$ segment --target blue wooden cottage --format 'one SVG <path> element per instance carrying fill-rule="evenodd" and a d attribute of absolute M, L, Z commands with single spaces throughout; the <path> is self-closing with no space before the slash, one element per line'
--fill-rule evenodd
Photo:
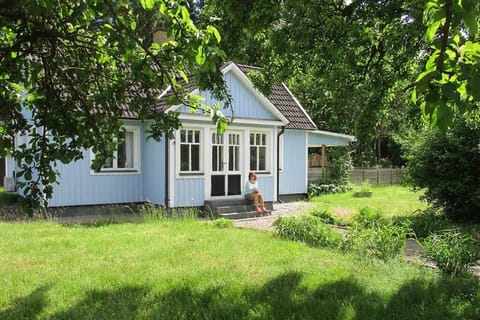
<path fill-rule="evenodd" d="M 60 177 L 59 184 L 55 186 L 50 206 L 75 206 L 151 202 L 170 207 L 204 206 L 206 201 L 242 198 L 243 187 L 250 171 L 255 171 L 266 201 L 276 202 L 284 197 L 305 195 L 307 191 L 308 175 L 308 147 L 348 145 L 355 137 L 319 130 L 304 109 L 284 84 L 280 83 L 274 86 L 270 96 L 266 97 L 256 90 L 246 74 L 257 68 L 230 62 L 223 67 L 223 72 L 232 100 L 232 108 L 224 110 L 225 114 L 234 118 L 224 134 L 219 136 L 210 118 L 199 114 L 192 114 L 186 106 L 163 107 L 165 112 L 179 112 L 183 127 L 176 131 L 175 138 L 170 140 L 165 138 L 160 142 L 146 139 L 149 124 L 140 122 L 133 117 L 124 119 L 125 141 L 119 148 L 114 158 L 107 162 L 100 172 L 91 171 L 90 164 L 94 154 L 89 150 L 84 150 L 84 159 L 68 164 L 59 164 Z M 205 98 L 205 104 L 215 104 L 209 92 L 196 92 Z M 10 174 L 16 168 L 11 163 Z"/>

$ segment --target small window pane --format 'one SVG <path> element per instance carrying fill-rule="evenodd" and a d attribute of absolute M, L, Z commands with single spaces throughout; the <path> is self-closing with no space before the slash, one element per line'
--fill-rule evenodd
<path fill-rule="evenodd" d="M 181 142 L 186 142 L 186 132 L 185 130 L 181 130 L 180 139 Z"/>
<path fill-rule="evenodd" d="M 180 169 L 182 171 L 189 171 L 189 145 L 181 145 L 180 148 L 180 160 L 181 158 Z"/>
<path fill-rule="evenodd" d="M 196 130 L 195 133 L 195 141 L 193 142 L 198 143 L 200 142 L 200 131 Z"/>
<path fill-rule="evenodd" d="M 257 170 L 256 161 L 257 158 L 256 153 L 256 147 L 250 147 L 250 170 L 253 171 Z"/>
<path fill-rule="evenodd" d="M 262 141 L 261 145 L 266 145 L 266 134 L 262 134 Z"/>
<path fill-rule="evenodd" d="M 191 148 L 191 171 L 198 171 L 200 170 L 199 166 L 200 162 L 200 146 L 198 145 L 192 145 Z"/>
<path fill-rule="evenodd" d="M 212 149 L 212 170 L 214 171 L 218 171 L 218 152 L 217 147 L 213 146 Z"/>
<path fill-rule="evenodd" d="M 264 147 L 260 147 L 259 150 L 259 170 L 265 170 L 266 168 L 266 148 Z"/>
<path fill-rule="evenodd" d="M 110 158 L 107 158 L 104 165 L 103 164 L 103 168 L 113 168 L 113 158 L 109 157 Z"/>
<path fill-rule="evenodd" d="M 189 142 L 189 143 L 193 142 L 193 132 L 190 130 L 188 130 L 187 137 L 187 142 Z"/>
<path fill-rule="evenodd" d="M 254 144 L 255 139 L 255 135 L 254 134 L 250 134 L 250 145 L 254 145 L 255 143 Z"/>

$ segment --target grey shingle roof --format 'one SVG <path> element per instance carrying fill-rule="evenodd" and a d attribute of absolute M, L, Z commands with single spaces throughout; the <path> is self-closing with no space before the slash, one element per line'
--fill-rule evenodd
<path fill-rule="evenodd" d="M 276 107 L 289 122 L 286 126 L 287 129 L 317 130 L 317 128 L 315 124 L 307 114 L 303 108 L 288 89 L 283 83 L 275 83 L 271 89 L 271 94 L 267 97 L 272 104 Z M 251 72 L 259 72 L 260 68 L 240 64 L 236 64 L 243 73 L 247 75 Z"/>

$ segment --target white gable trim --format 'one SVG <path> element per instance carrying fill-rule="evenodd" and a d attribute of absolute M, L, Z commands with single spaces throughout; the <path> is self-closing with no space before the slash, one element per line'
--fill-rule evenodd
<path fill-rule="evenodd" d="M 298 106 L 308 119 L 315 128 L 317 128 L 316 124 L 315 123 L 311 118 L 309 115 L 297 99 L 292 93 L 286 85 L 282 82 L 282 86 L 286 89 L 289 94 L 293 99 Z"/>
<path fill-rule="evenodd" d="M 226 66 L 221 70 L 224 75 L 229 72 L 233 72 L 242 83 L 252 92 L 262 105 L 264 105 L 273 115 L 279 119 L 282 125 L 288 125 L 289 121 L 270 101 L 267 97 L 266 97 L 253 86 L 253 84 L 245 73 L 243 73 L 233 61 Z M 179 107 L 183 106 L 182 104 L 169 107 L 165 112 L 176 111 Z M 199 94 L 200 92 L 197 88 L 191 92 L 192 95 Z M 163 92 L 161 96 L 165 94 L 167 90 L 172 89 L 169 87 Z M 292 93 L 289 91 L 290 95 Z M 305 112 L 303 108 L 301 109 Z"/>

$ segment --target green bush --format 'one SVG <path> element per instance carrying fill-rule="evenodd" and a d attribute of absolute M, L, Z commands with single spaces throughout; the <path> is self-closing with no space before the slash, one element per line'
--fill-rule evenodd
<path fill-rule="evenodd" d="M 234 222 L 232 220 L 224 218 L 220 218 L 213 221 L 212 224 L 215 228 L 231 228 L 235 226 Z"/>
<path fill-rule="evenodd" d="M 320 179 L 313 182 L 309 183 L 308 188 L 308 196 L 311 198 L 315 196 L 327 194 L 331 194 L 344 193 L 351 189 L 350 185 L 346 184 L 339 184 L 335 182 L 329 182 L 324 179 Z"/>
<path fill-rule="evenodd" d="M 372 226 L 383 219 L 383 215 L 381 210 L 379 209 L 376 210 L 369 207 L 363 207 L 365 208 L 361 208 L 359 212 L 352 216 L 352 222 L 355 224 L 365 227 L 370 227 Z"/>
<path fill-rule="evenodd" d="M 321 247 L 338 248 L 342 245 L 343 239 L 340 233 L 331 227 L 324 224 L 320 219 L 310 215 L 299 216 L 280 217 L 273 224 L 276 234 L 281 238 L 294 241 L 300 241 L 315 247 Z"/>
<path fill-rule="evenodd" d="M 476 261 L 479 257 L 479 248 L 473 244 L 469 236 L 463 235 L 459 232 L 455 230 L 449 230 L 442 233 L 433 233 L 424 240 L 423 245 L 426 255 L 436 263 L 439 269 L 448 275 L 455 276 L 468 270 L 468 267 Z"/>
<path fill-rule="evenodd" d="M 367 181 L 365 181 L 361 186 L 356 189 L 353 195 L 355 197 L 371 197 L 372 195 L 372 188 L 371 184 Z"/>
<path fill-rule="evenodd" d="M 378 223 L 374 222 L 368 227 L 364 227 L 357 225 L 351 229 L 346 238 L 344 245 L 344 250 L 352 250 L 362 257 L 367 257 L 372 256 L 380 259 L 386 261 L 395 257 L 401 252 L 405 245 L 406 238 L 410 231 L 408 224 L 404 224 L 400 225 L 389 222 L 390 223 Z"/>
<path fill-rule="evenodd" d="M 323 223 L 328 224 L 336 224 L 338 220 L 337 218 L 329 209 L 325 208 L 321 209 L 320 208 L 316 208 L 312 210 L 309 213 L 315 217 L 319 218 Z"/>
<path fill-rule="evenodd" d="M 412 215 L 409 219 L 411 223 L 411 227 L 417 239 L 422 239 L 427 237 L 434 232 L 448 228 L 452 222 L 444 215 L 439 214 L 438 211 L 433 208 L 428 208 L 424 210 L 418 210 L 412 214 Z"/>
<path fill-rule="evenodd" d="M 480 111 L 472 111 L 461 117 L 456 117 L 452 127 L 444 132 L 437 129 L 431 129 L 415 134 L 407 148 L 406 153 L 408 161 L 407 168 L 407 179 L 417 187 L 426 189 L 425 196 L 427 200 L 437 208 L 443 208 L 448 217 L 454 219 L 478 219 L 480 214 L 480 188 L 478 188 L 480 173 Z"/>

